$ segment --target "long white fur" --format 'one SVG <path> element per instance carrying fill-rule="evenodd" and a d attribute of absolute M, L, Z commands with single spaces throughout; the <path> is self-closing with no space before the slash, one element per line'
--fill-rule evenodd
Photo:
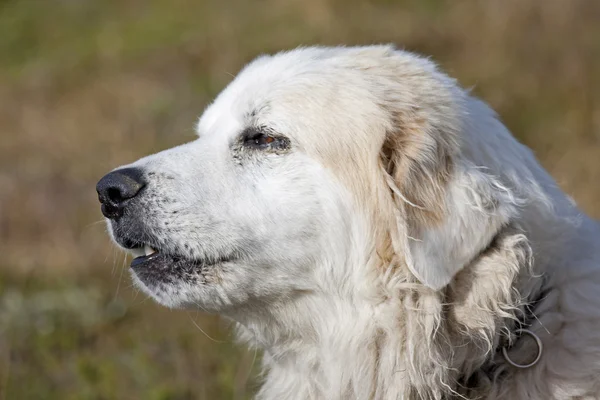
<path fill-rule="evenodd" d="M 518 399 L 600 399 L 600 230 L 557 186 L 528 149 L 515 140 L 489 107 L 460 88 L 429 60 L 386 46 L 303 48 L 258 59 L 246 67 L 205 112 L 198 124 L 199 140 L 143 159 L 133 165 L 171 177 L 149 185 L 155 198 L 169 198 L 170 202 L 147 202 L 154 209 L 147 222 L 166 247 L 196 258 L 212 251 L 237 251 L 245 255 L 239 261 L 213 268 L 200 284 L 182 283 L 149 288 L 137 279 L 141 288 L 165 305 L 195 307 L 217 312 L 236 321 L 240 338 L 264 352 L 265 377 L 258 399 L 440 399 L 455 398 Z M 237 165 L 231 158 L 231 144 L 247 125 L 265 126 L 290 138 L 291 152 Z M 499 347 L 512 340 L 516 344 L 511 356 L 525 359 L 535 353 L 535 345 L 512 334 L 528 311 L 535 315 L 530 328 L 543 340 L 544 352 L 537 366 L 521 370 L 509 367 L 499 354 Z M 179 227 L 176 231 L 163 229 L 165 220 Z"/>

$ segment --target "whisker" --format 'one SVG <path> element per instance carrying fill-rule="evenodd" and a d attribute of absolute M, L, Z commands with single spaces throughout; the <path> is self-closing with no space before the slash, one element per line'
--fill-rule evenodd
<path fill-rule="evenodd" d="M 217 340 L 208 335 L 196 322 L 188 312 L 188 317 L 189 315 L 190 319 L 197 329 L 201 331 L 207 338 L 216 343 L 228 343 L 224 341 Z"/>
<path fill-rule="evenodd" d="M 125 268 L 127 259 L 127 254 L 124 254 L 123 263 L 122 261 L 121 269 L 120 273 L 116 290 L 114 297 L 116 299 L 119 293 L 119 291 L 123 276 L 123 272 Z"/>

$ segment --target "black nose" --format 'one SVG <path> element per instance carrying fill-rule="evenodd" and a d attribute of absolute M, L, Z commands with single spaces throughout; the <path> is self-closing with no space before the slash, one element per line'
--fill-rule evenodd
<path fill-rule="evenodd" d="M 143 170 L 136 168 L 126 168 L 111 172 L 103 177 L 98 183 L 96 188 L 101 206 L 101 210 L 104 216 L 111 219 L 116 219 L 123 215 L 124 209 L 128 201 L 136 196 L 145 185 L 142 178 Z"/>

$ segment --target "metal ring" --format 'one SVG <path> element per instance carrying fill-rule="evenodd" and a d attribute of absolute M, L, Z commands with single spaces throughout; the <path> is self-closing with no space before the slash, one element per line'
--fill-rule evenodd
<path fill-rule="evenodd" d="M 527 329 L 519 329 L 515 331 L 515 334 L 527 334 L 532 337 L 535 341 L 538 349 L 537 355 L 533 361 L 527 364 L 519 364 L 511 360 L 508 355 L 507 347 L 502 347 L 502 353 L 506 361 L 514 367 L 523 369 L 531 367 L 537 364 L 541 357 L 543 349 L 542 341 L 536 334 L 531 331 Z"/>

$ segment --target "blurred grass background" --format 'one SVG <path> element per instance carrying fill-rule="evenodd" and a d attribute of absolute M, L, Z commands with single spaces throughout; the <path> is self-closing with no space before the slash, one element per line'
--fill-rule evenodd
<path fill-rule="evenodd" d="M 131 288 L 125 256 L 114 249 L 107 238 L 94 191 L 95 182 L 108 170 L 155 151 L 193 139 L 193 123 L 207 104 L 244 64 L 259 54 L 309 44 L 366 44 L 391 41 L 400 47 L 432 56 L 443 68 L 494 107 L 515 135 L 534 150 L 543 164 L 590 215 L 600 216 L 600 0 L 416 1 L 372 0 L 229 0 L 0 0 L 0 399 L 244 399 L 257 387 L 255 355 L 235 345 L 225 323 L 210 315 L 162 309 Z"/>

